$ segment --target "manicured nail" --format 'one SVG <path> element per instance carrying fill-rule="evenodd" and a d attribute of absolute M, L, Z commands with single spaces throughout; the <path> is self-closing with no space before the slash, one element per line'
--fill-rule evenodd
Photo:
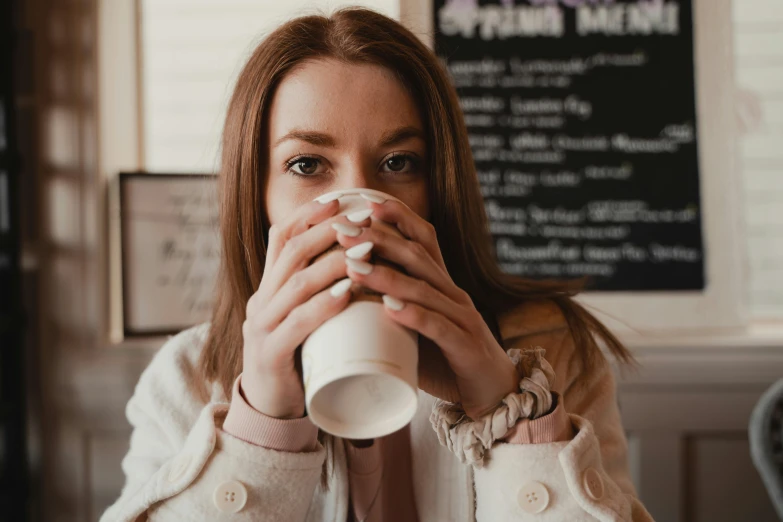
<path fill-rule="evenodd" d="M 373 194 L 360 193 L 361 197 L 369 201 L 380 204 L 385 203 L 386 199 L 380 196 Z"/>
<path fill-rule="evenodd" d="M 362 230 L 361 228 L 356 226 L 339 223 L 334 223 L 330 226 L 339 233 L 351 237 L 355 237 L 361 234 Z"/>
<path fill-rule="evenodd" d="M 349 268 L 355 272 L 363 275 L 367 275 L 371 273 L 373 269 L 373 265 L 369 263 L 362 261 L 349 258 L 345 259 L 346 264 Z"/>
<path fill-rule="evenodd" d="M 400 311 L 404 308 L 405 304 L 404 302 L 393 297 L 388 295 L 383 295 L 382 298 L 384 305 L 388 308 L 394 311 Z"/>
<path fill-rule="evenodd" d="M 343 194 L 339 192 L 335 192 L 335 193 L 326 194 L 318 197 L 316 199 L 319 203 L 324 204 L 331 202 L 341 197 Z"/>
<path fill-rule="evenodd" d="M 349 291 L 353 283 L 353 282 L 349 277 L 338 282 L 331 287 L 330 292 L 333 298 L 338 298 L 342 296 Z"/>
<path fill-rule="evenodd" d="M 349 258 L 354 259 L 360 259 L 372 250 L 374 243 L 369 241 L 367 242 L 361 243 L 350 248 L 345 251 L 345 255 Z"/>
<path fill-rule="evenodd" d="M 371 216 L 374 210 L 372 209 L 366 209 L 351 213 L 346 216 L 349 221 L 356 223 L 363 221 Z"/>

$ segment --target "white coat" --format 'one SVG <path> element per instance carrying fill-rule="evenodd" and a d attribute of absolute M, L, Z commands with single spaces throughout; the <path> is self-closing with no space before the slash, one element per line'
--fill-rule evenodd
<path fill-rule="evenodd" d="M 211 385 L 212 398 L 206 403 L 190 388 L 199 354 L 209 328 L 206 324 L 183 332 L 168 341 L 142 375 L 125 412 L 133 428 L 129 451 L 121 464 L 127 479 L 119 499 L 103 515 L 100 522 L 243 521 L 289 522 L 346 522 L 350 505 L 345 451 L 341 440 L 329 436 L 313 453 L 294 453 L 275 451 L 247 443 L 221 431 L 229 401 L 218 384 Z M 540 444 L 497 444 L 491 449 L 489 461 L 479 470 L 463 464 L 439 443 L 428 419 L 435 399 L 420 390 L 418 411 L 410 426 L 414 494 L 420 522 L 605 521 L 640 522 L 653 520 L 636 497 L 628 475 L 626 459 L 627 445 L 616 404 L 614 376 L 607 361 L 589 374 L 583 373 L 565 321 L 554 305 L 529 304 L 518 307 L 499 318 L 505 348 L 542 346 L 558 377 L 552 389 L 562 396 L 577 434 L 571 441 Z M 321 485 L 322 467 L 328 454 L 329 486 Z"/>

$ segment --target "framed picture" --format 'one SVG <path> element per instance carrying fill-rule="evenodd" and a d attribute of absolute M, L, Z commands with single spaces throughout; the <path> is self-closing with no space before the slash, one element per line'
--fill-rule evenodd
<path fill-rule="evenodd" d="M 120 217 L 123 333 L 126 337 L 171 334 L 210 319 L 216 274 L 218 269 L 220 246 L 217 218 L 216 176 L 205 175 L 135 173 L 121 173 L 119 181 L 119 205 Z"/>

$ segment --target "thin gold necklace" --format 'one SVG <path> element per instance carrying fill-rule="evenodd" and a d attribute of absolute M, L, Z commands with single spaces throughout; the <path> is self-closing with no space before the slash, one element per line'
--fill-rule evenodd
<path fill-rule="evenodd" d="M 378 487 L 370 504 L 368 507 L 366 516 L 357 522 L 366 522 L 370 516 L 373 508 L 382 488 L 384 475 L 385 472 L 385 468 L 382 468 L 381 475 L 379 482 Z"/>

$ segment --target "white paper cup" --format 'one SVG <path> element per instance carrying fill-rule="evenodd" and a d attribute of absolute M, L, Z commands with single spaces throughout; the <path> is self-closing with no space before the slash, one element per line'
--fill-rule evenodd
<path fill-rule="evenodd" d="M 402 428 L 410 422 L 417 409 L 418 382 L 417 377 L 418 353 L 418 334 L 388 318 L 379 296 L 363 296 L 355 299 L 341 312 L 325 322 L 306 339 L 302 348 L 302 360 L 306 406 L 312 422 L 325 431 L 339 437 L 355 439 L 370 439 L 387 435 Z M 367 201 L 358 195 L 362 192 L 378 195 L 388 199 L 397 199 L 387 194 L 369 189 L 340 190 L 340 214 L 367 208 Z"/>

